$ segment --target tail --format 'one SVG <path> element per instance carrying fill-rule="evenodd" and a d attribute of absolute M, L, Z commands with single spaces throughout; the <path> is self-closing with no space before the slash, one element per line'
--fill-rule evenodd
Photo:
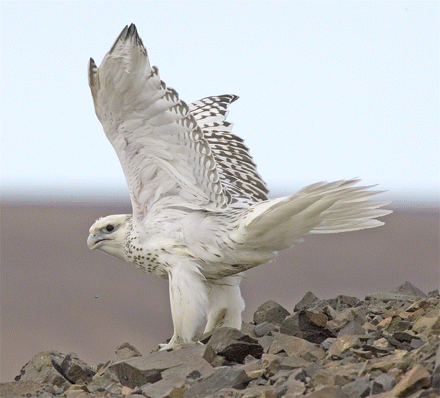
<path fill-rule="evenodd" d="M 381 193 L 381 191 L 370 191 L 371 186 L 354 186 L 359 180 L 353 179 L 329 183 L 321 182 L 306 187 L 292 195 L 267 201 L 254 205 L 241 222 L 233 237 L 238 242 L 248 246 L 265 250 L 276 251 L 290 247 L 309 234 L 337 233 L 377 227 L 384 223 L 376 219 L 392 212 L 391 210 L 378 209 L 390 202 L 368 201 L 371 197 Z"/>

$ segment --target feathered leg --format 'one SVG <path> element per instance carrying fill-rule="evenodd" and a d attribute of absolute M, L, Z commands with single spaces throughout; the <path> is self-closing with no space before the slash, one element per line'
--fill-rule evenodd
<path fill-rule="evenodd" d="M 168 271 L 169 279 L 169 286 L 171 310 L 174 328 L 174 334 L 169 343 L 161 346 L 161 350 L 165 350 L 178 347 L 192 342 L 194 336 L 197 328 L 206 314 L 207 292 L 206 282 L 197 265 L 188 259 L 184 259 L 177 264 L 171 265 Z"/>
<path fill-rule="evenodd" d="M 226 277 L 209 284 L 207 312 L 207 322 L 204 333 L 208 332 L 217 327 L 226 326 L 241 329 L 241 325 L 242 321 L 241 314 L 245 306 L 243 298 L 242 298 L 239 285 L 242 278 L 242 274 L 237 274 L 237 275 Z"/>

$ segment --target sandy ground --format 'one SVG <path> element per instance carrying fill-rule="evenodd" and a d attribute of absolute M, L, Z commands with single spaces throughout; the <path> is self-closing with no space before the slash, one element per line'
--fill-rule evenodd
<path fill-rule="evenodd" d="M 167 282 L 150 275 L 146 275 L 125 263 L 97 251 L 89 251 L 85 243 L 90 225 L 99 216 L 130 211 L 129 205 L 112 205 L 64 207 L 40 206 L 1 206 L 1 381 L 12 381 L 22 367 L 36 352 L 53 349 L 66 353 L 74 352 L 92 366 L 116 357 L 113 350 L 121 343 L 128 341 L 145 354 L 172 335 Z M 303 243 L 281 253 L 276 261 L 248 271 L 242 287 L 247 306 L 244 315 L 244 321 L 250 321 L 256 308 L 265 301 L 273 299 L 292 311 L 294 305 L 309 290 L 322 299 L 342 294 L 354 295 L 362 298 L 368 293 L 391 289 L 408 280 L 426 292 L 436 289 L 439 284 L 439 234 L 438 209 L 408 204 L 385 218 L 386 225 L 380 228 L 330 236 L 310 236 Z"/>

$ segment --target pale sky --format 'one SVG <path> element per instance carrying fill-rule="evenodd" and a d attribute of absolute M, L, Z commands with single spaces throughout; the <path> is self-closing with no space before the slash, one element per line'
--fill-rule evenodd
<path fill-rule="evenodd" d="M 231 93 L 241 98 L 230 107 L 229 119 L 234 122 L 234 132 L 245 139 L 260 172 L 272 191 L 292 192 L 311 182 L 359 177 L 367 184 L 378 184 L 392 195 L 435 195 L 439 193 L 440 87 L 439 70 L 440 18 L 438 1 L 347 1 L 285 1 L 230 1 L 60 2 L 1 1 L 1 176 L 3 192 L 65 192 L 69 195 L 103 190 L 126 193 L 125 181 L 118 160 L 95 115 L 87 80 L 87 63 L 90 56 L 99 64 L 125 25 L 135 23 L 146 47 L 152 64 L 158 66 L 161 78 L 188 103 L 206 96 Z"/>

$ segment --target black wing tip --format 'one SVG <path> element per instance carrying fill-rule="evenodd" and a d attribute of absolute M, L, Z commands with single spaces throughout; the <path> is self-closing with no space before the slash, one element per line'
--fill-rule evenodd
<path fill-rule="evenodd" d="M 234 94 L 232 94 L 231 97 L 232 97 L 230 103 L 234 102 L 239 99 L 239 96 Z"/>
<path fill-rule="evenodd" d="M 224 94 L 219 96 L 218 96 L 221 100 L 230 104 L 239 99 L 239 96 L 234 94 Z"/>
<path fill-rule="evenodd" d="M 126 25 L 119 35 L 115 41 L 115 42 L 110 50 L 110 52 L 112 52 L 120 40 L 124 41 L 124 42 L 130 39 L 136 43 L 141 47 L 144 48 L 143 42 L 142 41 L 139 35 L 135 24 L 131 23 L 130 25 Z"/>

